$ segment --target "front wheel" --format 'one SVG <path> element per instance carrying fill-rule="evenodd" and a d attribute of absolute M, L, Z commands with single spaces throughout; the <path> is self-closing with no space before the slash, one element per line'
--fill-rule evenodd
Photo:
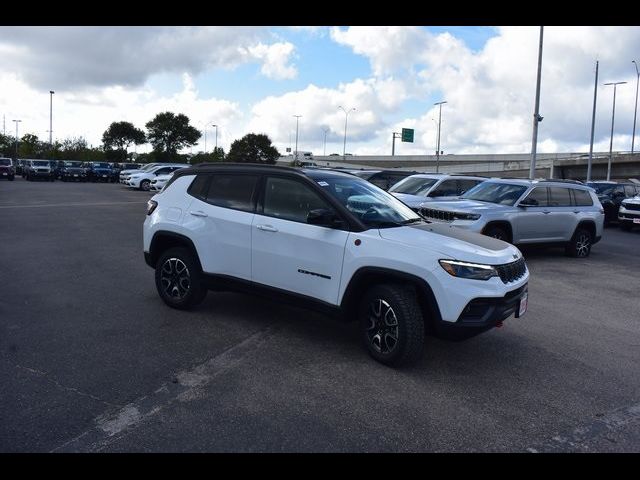
<path fill-rule="evenodd" d="M 140 184 L 139 189 L 145 191 L 149 191 L 150 189 L 150 181 L 148 180 L 143 180 Z"/>
<path fill-rule="evenodd" d="M 592 236 L 590 231 L 583 228 L 578 228 L 575 232 L 571 240 L 565 249 L 565 253 L 569 256 L 580 258 L 585 258 L 589 256 L 593 241 Z"/>
<path fill-rule="evenodd" d="M 207 293 L 199 266 L 192 252 L 182 246 L 170 249 L 163 253 L 156 263 L 155 280 L 158 293 L 164 302 L 170 307 L 183 310 L 191 309 L 203 301 Z"/>
<path fill-rule="evenodd" d="M 490 226 L 483 231 L 484 235 L 498 239 L 506 242 L 510 242 L 511 240 L 507 232 L 503 227 L 497 226 Z"/>
<path fill-rule="evenodd" d="M 361 337 L 366 349 L 374 359 L 386 365 L 395 366 L 410 364 L 416 362 L 421 358 L 424 348 L 424 320 L 414 291 L 411 287 L 395 284 L 381 284 L 371 288 L 362 299 L 359 310 L 359 317 L 361 332 Z"/>

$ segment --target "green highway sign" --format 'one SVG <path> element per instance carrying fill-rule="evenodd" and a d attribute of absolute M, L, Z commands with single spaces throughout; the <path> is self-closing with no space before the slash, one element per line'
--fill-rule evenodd
<path fill-rule="evenodd" d="M 413 142 L 414 140 L 414 129 L 402 128 L 401 141 L 404 142 Z"/>

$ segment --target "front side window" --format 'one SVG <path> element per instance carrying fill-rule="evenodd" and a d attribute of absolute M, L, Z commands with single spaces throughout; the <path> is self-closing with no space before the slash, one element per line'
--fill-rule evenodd
<path fill-rule="evenodd" d="M 523 203 L 543 207 L 549 206 L 548 199 L 548 191 L 546 187 L 537 187 L 532 190 L 522 202 Z"/>
<path fill-rule="evenodd" d="M 254 212 L 253 195 L 258 179 L 257 175 L 227 174 L 213 174 L 207 189 L 205 201 L 216 206 L 250 212 Z"/>
<path fill-rule="evenodd" d="M 456 180 L 445 180 L 432 191 L 429 193 L 429 197 L 450 196 L 454 196 L 458 195 L 458 188 Z"/>
<path fill-rule="evenodd" d="M 265 189 L 263 214 L 269 216 L 304 223 L 306 223 L 309 212 L 316 209 L 323 209 L 334 210 L 318 194 L 314 192 L 307 186 L 297 181 L 289 179 L 274 177 L 270 177 L 266 179 Z"/>

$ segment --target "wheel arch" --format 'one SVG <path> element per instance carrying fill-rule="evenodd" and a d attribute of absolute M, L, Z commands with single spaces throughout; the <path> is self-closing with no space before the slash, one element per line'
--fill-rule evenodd
<path fill-rule="evenodd" d="M 353 274 L 345 290 L 341 303 L 341 309 L 346 320 L 356 319 L 359 302 L 366 291 L 373 286 L 378 284 L 393 283 L 411 286 L 415 290 L 425 322 L 425 329 L 429 332 L 433 331 L 433 326 L 442 319 L 436 298 L 428 282 L 418 276 L 397 270 L 380 267 L 362 267 Z"/>
<path fill-rule="evenodd" d="M 595 239 L 597 230 L 595 222 L 592 220 L 581 220 L 578 224 L 574 230 L 572 237 L 573 239 L 578 229 L 583 228 L 589 231 L 592 237 L 592 243 L 594 239 Z"/>
<path fill-rule="evenodd" d="M 489 228 L 494 227 L 498 227 L 503 228 L 506 232 L 508 236 L 508 242 L 511 243 L 513 242 L 513 230 L 512 226 L 510 222 L 506 220 L 495 220 L 487 223 L 482 230 L 483 235 Z"/>
<path fill-rule="evenodd" d="M 151 241 L 148 255 L 145 255 L 147 262 L 154 269 L 158 260 L 163 252 L 171 248 L 180 247 L 184 247 L 190 250 L 194 257 L 201 271 L 202 271 L 202 267 L 197 250 L 192 240 L 186 236 L 175 232 L 161 230 L 154 233 Z"/>

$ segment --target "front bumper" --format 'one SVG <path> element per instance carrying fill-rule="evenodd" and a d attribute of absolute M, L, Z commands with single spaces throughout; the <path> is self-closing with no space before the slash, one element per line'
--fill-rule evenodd
<path fill-rule="evenodd" d="M 517 315 L 519 310 L 521 300 L 526 296 L 528 298 L 528 283 L 525 284 L 516 289 L 509 291 L 502 297 L 485 298 L 479 297 L 469 301 L 458 318 L 456 322 L 438 321 L 435 324 L 436 333 L 444 337 L 453 338 L 468 338 L 488 330 L 496 326 L 500 325 L 502 321 L 513 315 Z"/>
<path fill-rule="evenodd" d="M 50 178 L 53 174 L 49 171 L 28 171 L 27 173 L 30 177 L 41 178 Z"/>
<path fill-rule="evenodd" d="M 635 219 L 640 219 L 640 210 L 628 210 L 621 207 L 618 213 L 618 220 L 622 222 L 628 222 L 633 223 Z"/>

